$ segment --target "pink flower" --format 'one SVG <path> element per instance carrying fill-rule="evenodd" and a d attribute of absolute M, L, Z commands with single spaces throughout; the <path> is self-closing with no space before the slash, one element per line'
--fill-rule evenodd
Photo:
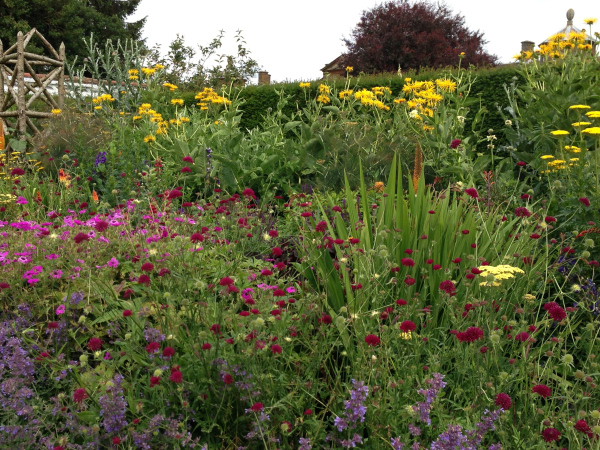
<path fill-rule="evenodd" d="M 478 193 L 476 189 L 474 188 L 466 188 L 464 192 L 469 196 L 473 198 L 478 198 Z"/>
<path fill-rule="evenodd" d="M 59 315 L 64 314 L 65 312 L 65 306 L 66 305 L 62 304 L 56 309 L 56 314 Z"/>
<path fill-rule="evenodd" d="M 590 205 L 590 202 L 588 198 L 586 197 L 582 197 L 577 200 L 587 207 L 591 206 Z"/>
<path fill-rule="evenodd" d="M 380 344 L 380 338 L 375 335 L 371 334 L 365 337 L 365 343 L 370 346 L 374 347 Z"/>
<path fill-rule="evenodd" d="M 272 344 L 274 345 L 271 345 L 270 349 L 273 354 L 281 354 L 282 352 L 282 348 L 281 346 L 277 344 Z"/>

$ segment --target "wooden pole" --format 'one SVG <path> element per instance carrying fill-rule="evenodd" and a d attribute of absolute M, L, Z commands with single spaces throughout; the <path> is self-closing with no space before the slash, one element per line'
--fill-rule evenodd
<path fill-rule="evenodd" d="M 13 73 L 13 79 L 16 75 L 18 77 L 17 84 L 18 82 L 17 97 L 18 123 L 18 131 L 20 135 L 20 139 L 24 139 L 26 131 L 27 125 L 25 111 L 25 91 L 24 68 L 24 38 L 23 34 L 20 30 L 17 35 L 17 62 L 16 69 Z"/>
<path fill-rule="evenodd" d="M 64 83 L 65 75 L 65 65 L 66 61 L 65 48 L 64 42 L 61 42 L 59 49 L 59 60 L 62 65 L 59 75 L 58 82 L 58 105 L 59 109 L 63 109 L 64 105 L 65 87 Z"/>

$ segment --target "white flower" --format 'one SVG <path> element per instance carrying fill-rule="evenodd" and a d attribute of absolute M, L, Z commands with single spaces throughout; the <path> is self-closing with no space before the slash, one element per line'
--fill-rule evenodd
<path fill-rule="evenodd" d="M 463 116 L 457 116 L 457 119 L 461 124 L 464 123 L 465 119 L 465 117 Z"/>

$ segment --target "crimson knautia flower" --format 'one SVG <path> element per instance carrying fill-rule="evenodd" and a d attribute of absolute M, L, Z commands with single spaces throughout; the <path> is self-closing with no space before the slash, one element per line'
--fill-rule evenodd
<path fill-rule="evenodd" d="M 577 200 L 585 206 L 588 207 L 590 206 L 590 200 L 586 197 L 582 197 Z"/>
<path fill-rule="evenodd" d="M 183 157 L 182 161 L 184 162 L 193 163 L 193 161 L 192 157 L 188 155 L 188 156 Z"/>
<path fill-rule="evenodd" d="M 156 376 L 152 376 L 150 379 L 150 387 L 153 387 L 160 384 L 161 378 Z"/>
<path fill-rule="evenodd" d="M 463 192 L 469 196 L 473 198 L 478 198 L 478 193 L 476 189 L 474 188 L 468 188 Z"/>
<path fill-rule="evenodd" d="M 97 231 L 102 232 L 106 230 L 109 226 L 109 223 L 103 220 L 97 220 L 94 225 L 94 227 Z"/>
<path fill-rule="evenodd" d="M 409 320 L 406 320 L 401 323 L 399 329 L 405 333 L 411 332 L 415 330 L 417 328 L 416 327 L 415 323 Z"/>
<path fill-rule="evenodd" d="M 516 335 L 515 338 L 516 341 L 525 342 L 529 341 L 530 337 L 529 333 L 525 332 L 521 332 Z"/>
<path fill-rule="evenodd" d="M 154 266 L 152 263 L 146 262 L 141 265 L 141 271 L 148 272 L 152 272 L 153 268 L 154 270 Z"/>
<path fill-rule="evenodd" d="M 128 317 L 132 315 L 132 310 L 124 310 L 122 314 L 123 316 L 124 317 Z"/>
<path fill-rule="evenodd" d="M 98 351 L 102 347 L 102 343 L 101 339 L 97 338 L 91 338 L 88 343 L 88 349 L 92 351 Z"/>
<path fill-rule="evenodd" d="M 183 381 L 182 374 L 180 371 L 176 370 L 172 370 L 170 376 L 170 381 L 174 383 L 182 383 Z"/>
<path fill-rule="evenodd" d="M 440 283 L 439 288 L 442 291 L 446 293 L 451 296 L 455 295 L 456 294 L 455 289 L 456 289 L 454 283 L 450 280 L 445 280 Z"/>
<path fill-rule="evenodd" d="M 584 420 L 578 420 L 574 426 L 574 429 L 580 432 L 585 433 L 589 437 L 593 437 L 593 433 L 588 423 Z"/>
<path fill-rule="evenodd" d="M 532 393 L 536 393 L 540 395 L 541 397 L 546 398 L 550 396 L 551 394 L 551 390 L 548 386 L 543 384 L 535 385 L 532 389 Z"/>
<path fill-rule="evenodd" d="M 12 169 L 10 173 L 11 176 L 20 176 L 25 174 L 25 171 L 21 168 L 17 168 L 19 167 Z"/>
<path fill-rule="evenodd" d="M 500 393 L 498 394 L 497 394 L 494 401 L 496 405 L 501 407 L 502 409 L 507 410 L 512 406 L 512 402 L 511 397 L 504 393 Z"/>
<path fill-rule="evenodd" d="M 169 199 L 173 199 L 181 197 L 183 195 L 180 190 L 176 189 L 174 189 L 170 191 L 167 197 Z"/>
<path fill-rule="evenodd" d="M 281 354 L 282 352 L 282 348 L 281 346 L 277 344 L 272 344 L 274 345 L 271 345 L 270 349 L 273 354 Z"/>
<path fill-rule="evenodd" d="M 370 346 L 374 347 L 380 344 L 380 338 L 377 336 L 372 334 L 365 336 L 365 343 Z"/>
<path fill-rule="evenodd" d="M 556 429 L 554 428 L 548 427 L 543 430 L 541 434 L 544 441 L 549 442 L 558 441 L 560 438 L 561 433 Z"/>
<path fill-rule="evenodd" d="M 148 344 L 145 349 L 146 349 L 147 353 L 153 353 L 159 350 L 160 348 L 160 344 L 157 342 L 152 342 Z"/>
<path fill-rule="evenodd" d="M 474 342 L 483 338 L 484 334 L 483 330 L 478 327 L 468 327 L 466 331 L 456 333 L 456 336 L 459 341 L 469 343 Z"/>
<path fill-rule="evenodd" d="M 79 244 L 80 243 L 84 241 L 88 241 L 90 238 L 91 237 L 87 234 L 80 232 L 74 238 L 75 243 Z"/>
<path fill-rule="evenodd" d="M 531 216 L 531 212 L 525 207 L 519 207 L 515 209 L 515 215 L 518 217 L 529 217 Z"/>
<path fill-rule="evenodd" d="M 73 402 L 78 403 L 84 402 L 82 401 L 88 398 L 87 391 L 83 388 L 79 388 L 74 391 L 73 398 Z"/>
<path fill-rule="evenodd" d="M 410 258 L 402 258 L 401 260 L 401 264 L 406 267 L 413 267 L 415 264 L 414 260 Z"/>
<path fill-rule="evenodd" d="M 151 282 L 150 276 L 143 274 L 138 278 L 138 284 L 143 284 L 147 286 L 149 286 Z"/>
<path fill-rule="evenodd" d="M 463 142 L 459 139 L 453 139 L 450 144 L 450 147 L 453 149 L 455 149 Z"/>

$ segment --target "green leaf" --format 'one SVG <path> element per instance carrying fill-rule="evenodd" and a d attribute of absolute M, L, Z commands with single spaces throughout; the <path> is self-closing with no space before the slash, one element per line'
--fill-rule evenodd
<path fill-rule="evenodd" d="M 84 412 L 76 413 L 76 415 L 79 420 L 89 423 L 93 423 L 97 421 L 97 417 L 95 413 L 91 411 L 82 411 Z"/>

